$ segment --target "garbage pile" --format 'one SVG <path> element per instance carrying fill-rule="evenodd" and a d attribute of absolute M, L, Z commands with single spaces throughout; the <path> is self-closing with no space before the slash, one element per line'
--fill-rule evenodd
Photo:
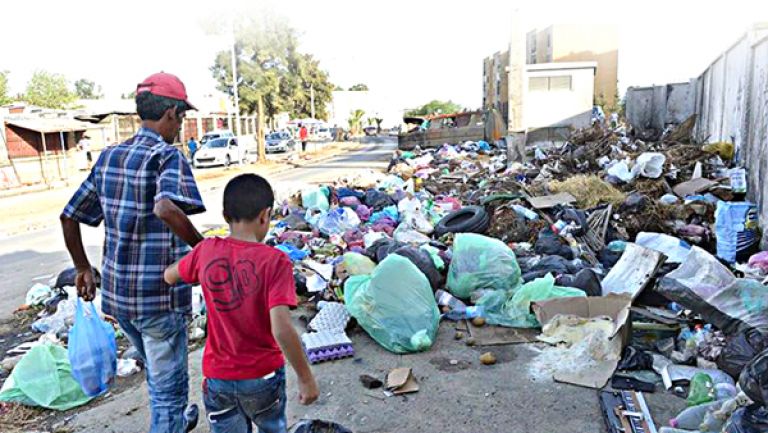
<path fill-rule="evenodd" d="M 75 286 L 75 268 L 69 268 L 61 272 L 47 284 L 36 283 L 27 292 L 25 303 L 17 310 L 35 316 L 29 326 L 32 331 L 16 335 L 24 341 L 6 351 L 1 363 L 0 377 L 5 378 L 0 391 L 0 402 L 13 403 L 62 411 L 78 407 L 107 392 L 114 383 L 116 377 L 126 377 L 139 372 L 143 366 L 137 356 L 131 357 L 124 338 L 119 349 L 118 342 L 122 335 L 116 325 L 106 319 L 101 310 L 101 296 L 97 293 L 93 302 L 86 302 L 77 297 Z M 94 268 L 95 284 L 100 287 L 100 273 Z M 119 351 L 123 356 L 119 360 Z"/>
<path fill-rule="evenodd" d="M 622 128 L 610 129 L 599 126 L 577 132 L 562 146 L 533 146 L 530 161 L 507 161 L 506 150 L 481 141 L 395 153 L 386 173 L 372 172 L 329 185 L 308 187 L 281 203 L 268 241 L 293 259 L 298 292 L 311 300 L 343 306 L 353 321 L 340 321 L 325 349 L 344 347 L 326 358 L 337 359 L 354 350 L 343 329 L 356 323 L 383 347 L 396 354 L 431 350 L 441 320 L 472 321 L 469 334 L 481 326 L 542 329 L 535 341 L 546 343 L 530 372 L 566 383 L 603 389 L 600 400 L 605 412 L 626 414 L 605 422 L 642 427 L 654 424 L 649 415 L 637 420 L 628 406 L 644 407 L 643 394 L 659 388 L 685 398 L 691 408 L 674 419 L 671 427 L 703 431 L 743 431 L 766 422 L 764 366 L 768 357 L 768 291 L 762 281 L 768 274 L 768 252 L 758 252 L 759 232 L 756 206 L 746 201 L 745 169 L 733 166 L 734 147 L 727 143 L 701 145 L 688 143 L 689 123 L 667 132 L 660 142 L 646 142 L 628 136 Z M 317 338 L 307 337 L 310 358 L 324 348 Z M 473 334 L 465 344 L 479 344 Z"/>

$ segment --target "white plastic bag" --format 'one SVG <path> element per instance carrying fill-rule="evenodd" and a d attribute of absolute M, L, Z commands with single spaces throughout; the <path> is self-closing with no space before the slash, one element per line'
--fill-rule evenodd
<path fill-rule="evenodd" d="M 638 175 L 649 178 L 659 178 L 663 173 L 663 166 L 666 161 L 666 156 L 660 153 L 647 152 L 639 155 L 632 170 L 633 177 L 637 177 Z"/>

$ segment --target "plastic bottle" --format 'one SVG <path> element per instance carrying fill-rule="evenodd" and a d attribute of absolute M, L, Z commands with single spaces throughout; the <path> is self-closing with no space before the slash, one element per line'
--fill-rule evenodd
<path fill-rule="evenodd" d="M 670 426 L 685 430 L 697 430 L 704 420 L 709 410 L 716 411 L 725 402 L 721 400 L 687 408 L 682 411 L 674 418 L 669 421 Z"/>
<path fill-rule="evenodd" d="M 473 319 L 471 318 L 482 316 L 484 312 L 483 308 L 479 306 L 468 306 L 463 302 L 449 293 L 443 290 L 437 290 L 435 293 L 435 297 L 439 306 L 446 306 L 450 309 L 445 315 L 446 318 L 452 320 Z"/>

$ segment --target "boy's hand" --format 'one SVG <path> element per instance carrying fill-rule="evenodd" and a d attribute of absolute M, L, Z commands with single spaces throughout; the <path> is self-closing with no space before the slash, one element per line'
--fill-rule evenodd
<path fill-rule="evenodd" d="M 305 405 L 309 405 L 316 401 L 319 395 L 319 390 L 316 382 L 313 376 L 306 380 L 299 380 L 299 400 L 300 404 Z"/>

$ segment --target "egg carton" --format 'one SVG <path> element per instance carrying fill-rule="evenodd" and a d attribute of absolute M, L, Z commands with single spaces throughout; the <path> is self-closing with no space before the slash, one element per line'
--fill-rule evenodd
<path fill-rule="evenodd" d="M 322 331 L 313 333 L 305 333 L 301 337 L 305 352 L 309 360 L 312 364 L 354 356 L 354 350 L 351 340 L 342 332 L 332 332 Z"/>
<path fill-rule="evenodd" d="M 322 307 L 316 316 L 309 322 L 309 329 L 320 332 L 321 331 L 325 331 L 337 333 L 344 331 L 351 317 L 346 308 L 343 304 L 335 302 L 322 303 Z"/>

